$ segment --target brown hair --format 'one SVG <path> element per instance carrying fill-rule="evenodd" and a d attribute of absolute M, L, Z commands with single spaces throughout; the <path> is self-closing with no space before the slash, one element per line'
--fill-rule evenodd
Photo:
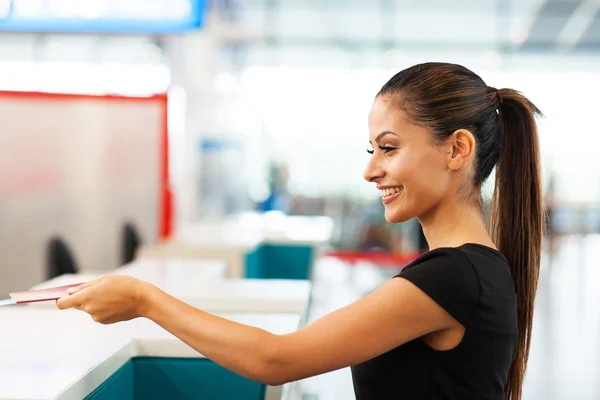
<path fill-rule="evenodd" d="M 499 249 L 506 257 L 510 265 L 517 298 L 518 342 L 515 357 L 509 371 L 504 395 L 507 400 L 521 400 L 522 386 L 529 354 L 535 296 L 538 282 L 543 230 L 543 214 L 539 147 L 535 115 L 542 115 L 538 108 L 520 93 L 511 89 L 497 89 L 490 87 L 477 75 L 463 66 L 444 63 L 426 63 L 413 66 L 398 73 L 383 86 L 377 96 L 393 95 L 399 100 L 400 106 L 414 122 L 429 129 L 440 143 L 460 128 L 469 130 L 476 138 L 476 161 L 473 186 L 477 191 L 477 203 L 481 206 L 481 186 L 496 166 L 495 188 L 488 222 L 490 235 Z"/>

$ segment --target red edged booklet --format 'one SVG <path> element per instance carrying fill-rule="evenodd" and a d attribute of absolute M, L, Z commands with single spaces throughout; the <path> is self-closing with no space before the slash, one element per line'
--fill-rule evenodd
<path fill-rule="evenodd" d="M 10 298 L 5 300 L 0 300 L 0 306 L 6 305 L 21 304 L 56 300 L 69 295 L 67 289 L 81 285 L 83 283 L 77 283 L 58 287 L 43 289 L 9 293 Z"/>

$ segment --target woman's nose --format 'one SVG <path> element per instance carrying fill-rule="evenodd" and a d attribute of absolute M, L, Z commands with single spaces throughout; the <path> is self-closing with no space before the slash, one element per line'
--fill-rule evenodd
<path fill-rule="evenodd" d="M 371 158 L 364 171 L 364 179 L 369 182 L 377 182 L 385 174 L 380 164 L 376 161 L 375 157 Z"/>

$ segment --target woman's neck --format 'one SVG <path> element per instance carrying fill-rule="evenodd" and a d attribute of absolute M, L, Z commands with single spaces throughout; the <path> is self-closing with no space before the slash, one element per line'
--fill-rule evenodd
<path fill-rule="evenodd" d="M 458 202 L 447 202 L 449 203 L 439 205 L 434 209 L 419 218 L 426 239 L 430 250 L 442 247 L 457 247 L 467 243 L 473 243 L 485 245 L 489 247 L 496 248 L 487 231 L 482 213 L 474 207 L 467 206 Z"/>

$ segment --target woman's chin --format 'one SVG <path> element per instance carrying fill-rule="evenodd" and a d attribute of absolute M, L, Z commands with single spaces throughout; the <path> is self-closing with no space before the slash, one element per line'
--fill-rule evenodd
<path fill-rule="evenodd" d="M 407 221 L 413 218 L 414 216 L 400 210 L 392 210 L 386 209 L 385 212 L 385 218 L 387 222 L 394 224 L 402 223 Z"/>

